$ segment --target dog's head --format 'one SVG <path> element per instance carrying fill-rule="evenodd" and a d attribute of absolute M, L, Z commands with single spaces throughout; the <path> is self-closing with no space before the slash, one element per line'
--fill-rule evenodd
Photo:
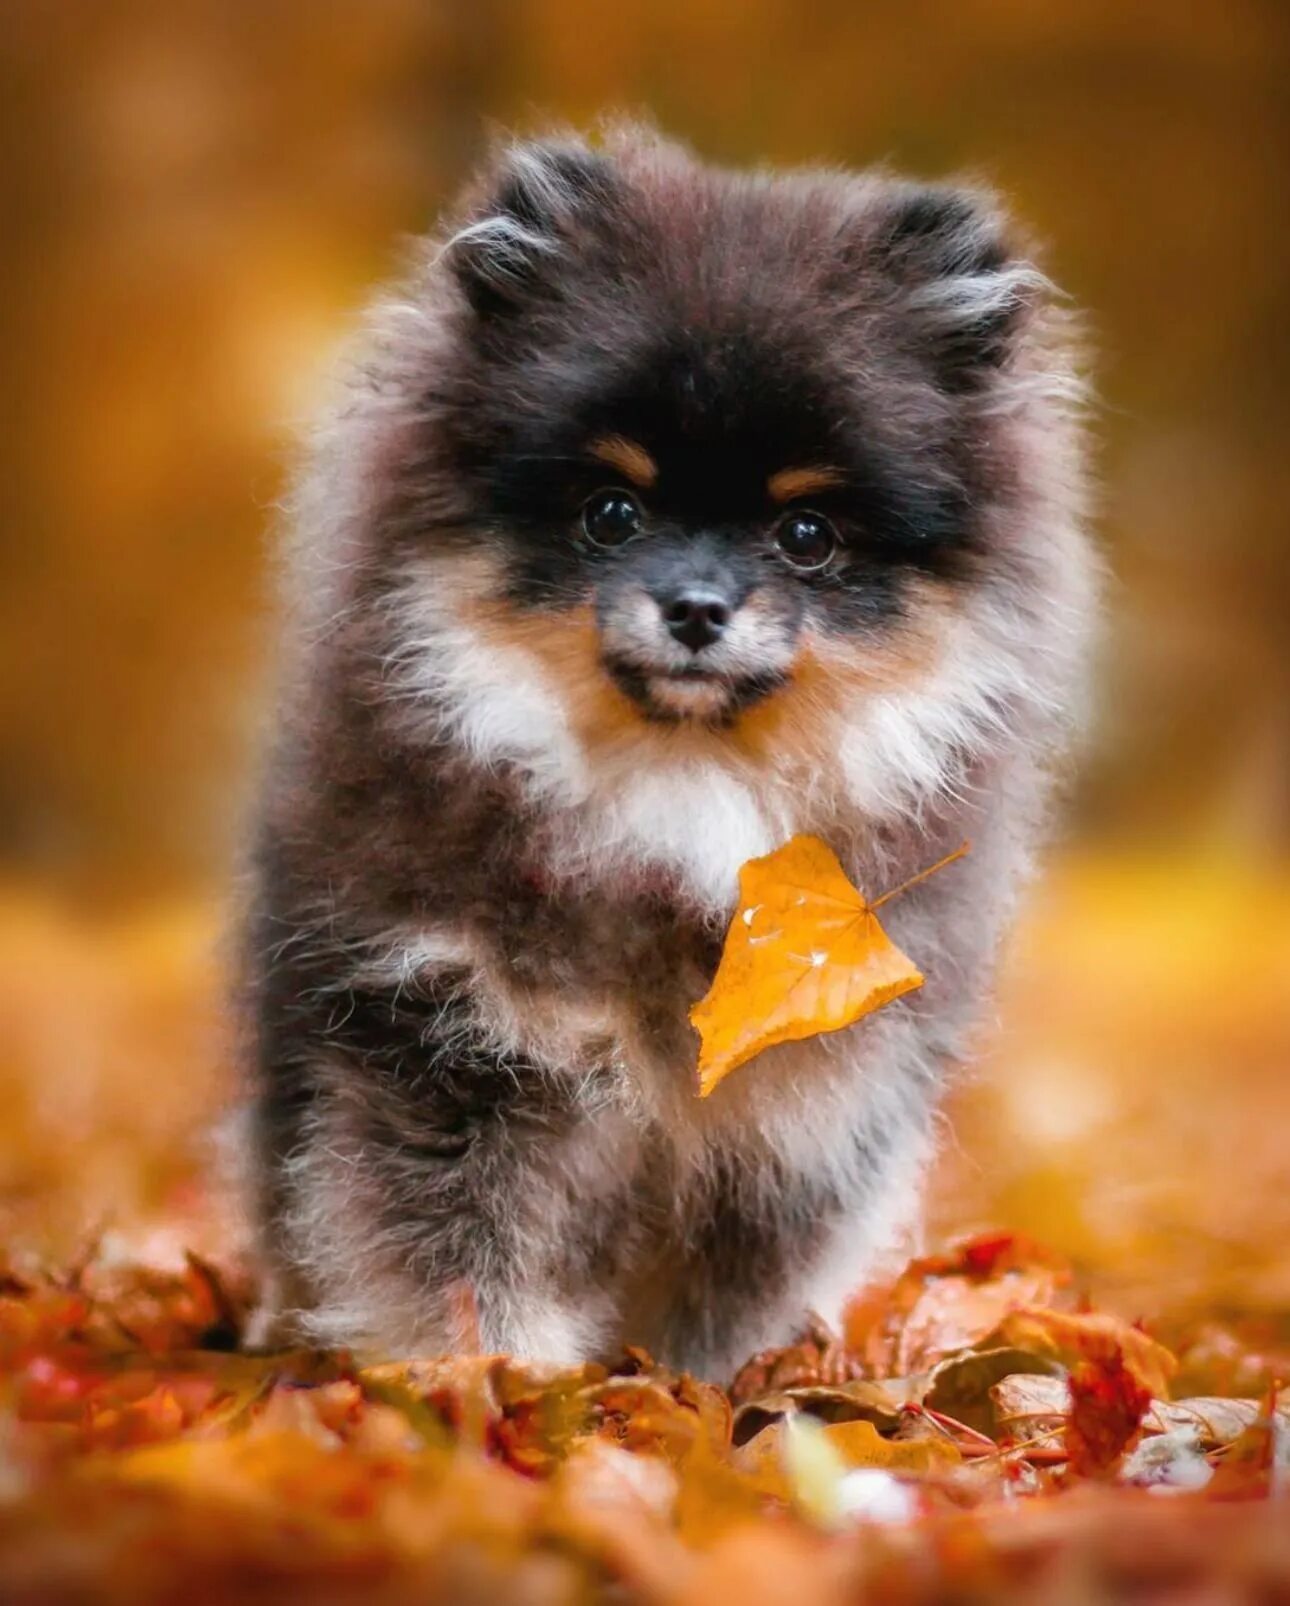
<path fill-rule="evenodd" d="M 509 146 L 480 180 L 428 274 L 437 342 L 434 369 L 417 377 L 416 428 L 397 500 L 400 550 L 435 587 L 439 640 L 468 641 L 477 664 L 520 643 L 574 702 L 611 698 L 625 720 L 706 729 L 721 740 L 756 710 L 789 703 L 792 687 L 840 685 L 851 698 L 907 685 L 934 662 L 965 596 L 989 580 L 1004 526 L 1016 532 L 1017 485 L 1025 478 L 998 417 L 1018 407 L 1045 281 L 1013 252 L 993 201 L 974 191 L 828 173 L 746 176 L 709 168 L 651 136 L 625 131 L 595 149 L 576 140 Z"/>

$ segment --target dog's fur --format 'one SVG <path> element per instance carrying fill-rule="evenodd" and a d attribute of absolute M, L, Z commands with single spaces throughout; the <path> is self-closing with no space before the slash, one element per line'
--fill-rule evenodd
<path fill-rule="evenodd" d="M 253 1152 L 280 1319 L 307 1337 L 391 1353 L 444 1350 L 479 1337 L 486 1348 L 569 1362 L 639 1342 L 671 1364 L 719 1377 L 758 1346 L 785 1339 L 810 1306 L 828 1316 L 910 1224 L 937 1098 L 983 1008 L 995 951 L 1040 831 L 1050 774 L 1077 709 L 1095 571 L 1083 530 L 1077 384 L 1063 318 L 986 193 L 826 172 L 744 175 L 712 169 L 645 131 L 617 128 L 594 149 L 570 138 L 503 148 L 400 291 L 376 303 L 364 348 L 296 486 L 289 586 L 294 612 L 284 700 L 264 804 L 248 945 L 257 1082 Z M 879 893 L 970 837 L 972 854 L 887 907 L 886 926 L 926 973 L 926 987 L 846 1031 L 768 1050 L 700 1102 L 688 1009 L 710 983 L 742 864 L 798 832 L 823 836 L 861 887 Z M 669 586 L 715 586 L 733 610 L 723 639 L 695 655 L 672 640 L 660 614 Z M 795 571 L 774 550 L 780 499 L 830 516 L 841 544 L 826 569 Z M 583 499 L 608 484 L 644 505 L 644 531 L 612 552 L 591 545 L 578 524 Z"/>

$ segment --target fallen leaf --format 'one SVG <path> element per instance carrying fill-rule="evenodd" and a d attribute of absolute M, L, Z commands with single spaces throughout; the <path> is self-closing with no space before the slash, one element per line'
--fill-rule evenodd
<path fill-rule="evenodd" d="M 1016 1347 L 1080 1361 L 1109 1362 L 1120 1357 L 1138 1384 L 1153 1395 L 1165 1396 L 1178 1364 L 1171 1353 L 1149 1335 L 1114 1315 L 1098 1313 L 1072 1313 L 1027 1307 L 1008 1312 L 997 1329 L 1001 1340 Z"/>
<path fill-rule="evenodd" d="M 892 1287 L 862 1290 L 847 1306 L 842 1320 L 845 1350 L 862 1360 L 870 1376 L 906 1375 L 931 1368 L 946 1357 L 990 1340 L 1007 1314 L 1016 1308 L 1046 1306 L 1070 1276 L 1065 1263 L 1017 1235 L 994 1233 L 964 1240 L 946 1253 L 913 1259 Z M 1006 1338 L 996 1338 L 992 1347 L 1006 1346 Z"/>
<path fill-rule="evenodd" d="M 855 1381 L 838 1385 L 814 1384 L 773 1391 L 738 1405 L 734 1415 L 733 1436 L 735 1444 L 745 1443 L 775 1421 L 802 1412 L 830 1425 L 864 1420 L 885 1431 L 893 1431 L 899 1423 L 902 1409 L 908 1403 L 922 1398 L 923 1381 Z"/>
<path fill-rule="evenodd" d="M 218 1306 L 218 1280 L 87 1262 L 59 1278 L 22 1273 L 0 1288 L 7 1315 L 0 1337 L 0 1599 L 99 1599 L 95 1579 L 123 1579 L 126 1593 L 212 1603 L 237 1596 L 249 1578 L 268 1577 L 302 1599 L 565 1601 L 616 1595 L 667 1606 L 735 1594 L 773 1606 L 866 1599 L 1047 1598 L 1053 1566 L 1092 1560 L 1136 1581 L 1164 1541 L 1159 1582 L 1213 1583 L 1213 1598 L 1237 1598 L 1232 1569 L 1273 1599 L 1284 1574 L 1284 1513 L 1272 1499 L 1283 1477 L 1290 1407 L 1246 1398 L 1139 1399 L 1145 1375 L 1167 1381 L 1171 1358 L 1152 1338 L 1114 1317 L 1010 1307 L 987 1335 L 909 1376 L 856 1377 L 866 1360 L 815 1318 L 796 1344 L 758 1355 L 740 1378 L 775 1385 L 738 1399 L 631 1349 L 616 1365 L 550 1366 L 495 1355 L 414 1358 L 359 1369 L 346 1354 L 233 1355 L 190 1348 Z M 915 1261 L 875 1307 L 882 1356 L 934 1355 L 1051 1274 L 1034 1247 L 997 1233 Z M 727 1578 L 711 1557 L 790 1566 L 782 1577 Z M 1099 1474 L 1073 1496 L 1054 1499 L 1074 1467 Z M 1194 1540 L 1194 1556 L 1181 1566 L 1169 1555 Z M 1177 1520 L 1164 1529 L 1151 1514 L 1169 1509 Z M 118 1294 L 134 1326 L 115 1319 Z"/>
<path fill-rule="evenodd" d="M 922 985 L 924 978 L 913 962 L 889 940 L 874 912 L 894 891 L 871 903 L 851 884 L 832 850 L 816 836 L 798 835 L 769 855 L 749 861 L 741 868 L 739 905 L 729 928 L 719 967 L 709 992 L 691 1011 L 690 1018 L 700 1037 L 699 1096 L 707 1097 L 730 1072 L 770 1046 L 838 1030 Z"/>
<path fill-rule="evenodd" d="M 948 1439 L 927 1436 L 905 1439 L 884 1437 L 870 1420 L 857 1419 L 826 1425 L 824 1431 L 826 1441 L 836 1449 L 848 1468 L 879 1467 L 887 1470 L 922 1474 L 957 1463 L 961 1456 Z"/>
<path fill-rule="evenodd" d="M 760 1351 L 741 1367 L 729 1388 L 730 1399 L 736 1406 L 778 1390 L 813 1385 L 834 1386 L 865 1376 L 866 1368 L 862 1359 L 848 1348 L 845 1340 L 816 1315 L 812 1313 L 803 1332 L 792 1344 Z"/>
<path fill-rule="evenodd" d="M 926 1408 L 954 1419 L 979 1433 L 996 1436 L 999 1430 L 993 1389 L 1001 1380 L 1029 1373 L 1053 1375 L 1064 1385 L 1064 1372 L 1059 1363 L 1048 1357 L 1036 1356 L 1016 1348 L 998 1348 L 983 1350 L 969 1350 L 943 1360 L 931 1372 L 921 1402 Z"/>
<path fill-rule="evenodd" d="M 1055 1284 L 1069 1279 L 1070 1269 L 1067 1260 L 1025 1234 L 1007 1231 L 984 1232 L 961 1240 L 944 1255 L 927 1257 L 922 1263 L 928 1269 L 939 1267 L 942 1273 L 962 1272 L 978 1278 L 990 1279 L 1010 1270 L 1034 1271 L 1041 1267 L 1052 1274 Z"/>
<path fill-rule="evenodd" d="M 677 1477 L 667 1463 L 653 1456 L 632 1454 L 607 1441 L 593 1438 L 576 1442 L 556 1473 L 553 1490 L 557 1508 L 549 1523 L 560 1538 L 596 1556 L 625 1594 L 648 1599 L 660 1598 L 674 1590 L 685 1571 L 684 1554 L 670 1525 L 679 1492 Z"/>
<path fill-rule="evenodd" d="M 997 1427 L 1003 1433 L 1016 1440 L 1024 1441 L 1051 1435 L 1060 1431 L 1070 1407 L 1070 1394 L 1066 1377 L 1031 1374 L 1006 1376 L 990 1388 Z"/>
<path fill-rule="evenodd" d="M 1069 1385 L 1071 1400 L 1065 1431 L 1068 1471 L 1075 1477 L 1106 1477 L 1116 1473 L 1125 1455 L 1135 1447 L 1142 1435 L 1144 1418 L 1152 1397 L 1119 1350 L 1080 1361 L 1070 1372 Z"/>
<path fill-rule="evenodd" d="M 1186 1428 L 1194 1429 L 1203 1447 L 1212 1448 L 1232 1443 L 1257 1421 L 1264 1408 L 1259 1400 L 1220 1398 L 1204 1396 L 1168 1402 L 1155 1400 L 1146 1418 L 1148 1431 L 1173 1431 Z M 1290 1402 L 1276 1409 L 1276 1417 L 1283 1431 L 1290 1435 Z"/>

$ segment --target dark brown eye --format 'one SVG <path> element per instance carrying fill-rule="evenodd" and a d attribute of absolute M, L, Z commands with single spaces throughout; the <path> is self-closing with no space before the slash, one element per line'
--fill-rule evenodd
<path fill-rule="evenodd" d="M 643 512 L 638 502 L 629 493 L 615 489 L 599 491 L 589 498 L 583 506 L 581 520 L 583 530 L 589 541 L 598 546 L 607 548 L 621 545 L 640 532 L 643 525 Z"/>
<path fill-rule="evenodd" d="M 833 555 L 837 545 L 837 535 L 831 523 L 821 515 L 811 512 L 794 512 L 783 518 L 775 530 L 775 544 L 780 554 L 797 569 L 805 571 L 823 568 Z"/>

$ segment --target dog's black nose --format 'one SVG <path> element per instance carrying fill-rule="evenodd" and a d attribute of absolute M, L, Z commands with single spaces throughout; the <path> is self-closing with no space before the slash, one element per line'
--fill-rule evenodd
<path fill-rule="evenodd" d="M 730 621 L 731 608 L 719 592 L 692 586 L 671 595 L 660 603 L 663 618 L 673 638 L 695 652 L 713 644 L 721 637 Z"/>

